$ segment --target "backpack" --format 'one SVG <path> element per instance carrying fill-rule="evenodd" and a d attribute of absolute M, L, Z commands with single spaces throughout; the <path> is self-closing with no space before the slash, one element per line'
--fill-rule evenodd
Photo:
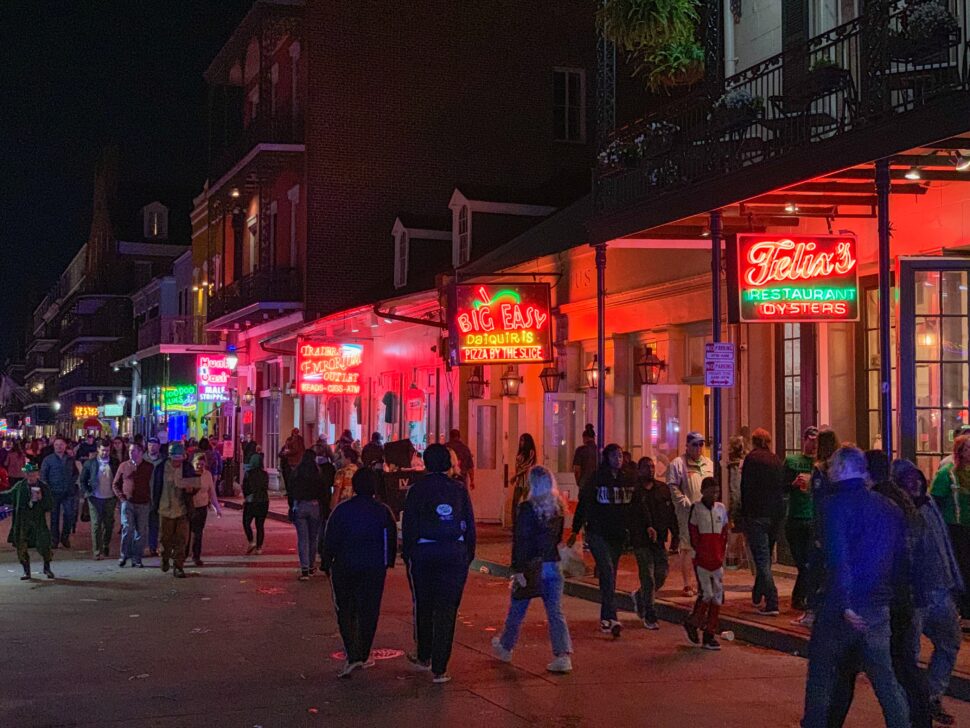
<path fill-rule="evenodd" d="M 418 517 L 418 534 L 420 538 L 438 542 L 456 542 L 463 540 L 467 527 L 468 516 L 465 507 L 464 493 L 459 485 L 452 483 L 447 487 L 434 488 L 434 495 L 423 500 Z"/>

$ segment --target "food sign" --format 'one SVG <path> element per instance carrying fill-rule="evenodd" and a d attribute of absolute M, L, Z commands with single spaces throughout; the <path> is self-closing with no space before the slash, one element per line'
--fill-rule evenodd
<path fill-rule="evenodd" d="M 536 283 L 520 284 L 495 283 L 456 285 L 452 299 L 449 327 L 454 347 L 452 353 L 452 363 L 459 365 L 542 363 L 553 361 L 549 284 Z"/>
<path fill-rule="evenodd" d="M 298 392 L 302 394 L 319 395 L 359 395 L 361 390 L 360 378 L 363 353 L 363 346 L 358 344 L 342 344 L 322 342 L 301 341 L 298 346 L 297 375 Z"/>

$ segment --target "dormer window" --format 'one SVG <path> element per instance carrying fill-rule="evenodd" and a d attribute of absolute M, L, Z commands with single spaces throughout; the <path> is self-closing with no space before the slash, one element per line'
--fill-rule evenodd
<path fill-rule="evenodd" d="M 463 205 L 459 210 L 458 215 L 458 236 L 457 240 L 458 244 L 456 267 L 460 267 L 469 261 L 470 257 L 470 249 L 471 245 L 470 230 L 469 210 L 467 205 Z"/>
<path fill-rule="evenodd" d="M 401 230 L 396 239 L 395 244 L 395 257 L 394 284 L 395 288 L 402 288 L 407 285 L 409 253 L 409 237 L 406 230 Z"/>

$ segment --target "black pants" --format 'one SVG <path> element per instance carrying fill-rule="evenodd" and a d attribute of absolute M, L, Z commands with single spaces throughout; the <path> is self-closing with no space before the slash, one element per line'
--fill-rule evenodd
<path fill-rule="evenodd" d="M 365 662 L 369 657 L 377 627 L 385 581 L 386 569 L 382 568 L 362 571 L 344 571 L 335 566 L 332 572 L 331 581 L 339 628 L 347 656 L 348 662 Z"/>
<path fill-rule="evenodd" d="M 202 542 L 203 533 L 207 520 L 208 506 L 204 507 L 195 507 L 189 515 L 190 538 L 189 543 L 193 559 L 197 560 L 201 560 Z M 186 552 L 188 555 L 188 547 Z"/>
<path fill-rule="evenodd" d="M 411 558 L 408 570 L 414 603 L 414 627 L 418 658 L 423 661 L 431 660 L 433 674 L 445 674 L 452 649 L 456 618 L 468 572 L 468 564 L 463 556 L 432 552 L 436 547 L 432 544 L 417 545 L 418 553 Z"/>
<path fill-rule="evenodd" d="M 252 524 L 255 520 L 255 540 L 257 548 L 261 548 L 264 542 L 265 530 L 264 525 L 268 514 L 269 506 L 269 502 L 262 502 L 258 503 L 244 503 L 243 514 L 242 518 L 245 535 L 248 542 L 252 543 L 254 539 L 253 536 Z"/>
<path fill-rule="evenodd" d="M 970 526 L 956 525 L 950 525 L 949 530 L 955 557 L 965 584 L 970 584 L 970 546 Z M 962 619 L 970 619 L 970 591 L 966 590 L 956 599 Z"/>
<path fill-rule="evenodd" d="M 791 601 L 794 608 L 799 609 L 804 609 L 807 601 L 809 581 L 808 572 L 808 562 L 813 536 L 813 523 L 811 519 L 788 519 L 786 526 L 786 534 L 791 554 L 797 568 L 798 575 L 792 591 Z"/>

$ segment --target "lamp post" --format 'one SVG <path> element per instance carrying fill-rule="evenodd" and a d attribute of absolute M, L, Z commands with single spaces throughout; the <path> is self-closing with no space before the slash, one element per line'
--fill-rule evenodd
<path fill-rule="evenodd" d="M 666 362 L 655 355 L 651 346 L 644 346 L 643 350 L 643 354 L 637 363 L 638 370 L 642 383 L 646 385 L 656 385 L 659 381 L 660 373 L 666 369 Z"/>
<path fill-rule="evenodd" d="M 610 368 L 600 366 L 599 362 L 598 355 L 594 354 L 593 359 L 584 371 L 586 377 L 587 387 L 591 389 L 598 389 L 600 382 L 600 372 L 602 371 L 604 375 L 610 373 Z"/>
<path fill-rule="evenodd" d="M 510 365 L 507 370 L 500 379 L 501 383 L 503 396 L 508 397 L 518 397 L 520 385 L 524 379 L 515 372 L 513 366 Z"/>
<path fill-rule="evenodd" d="M 540 372 L 539 377 L 544 393 L 548 394 L 558 392 L 560 381 L 565 378 L 565 374 L 561 372 L 554 366 L 547 366 Z"/>
<path fill-rule="evenodd" d="M 469 378 L 467 383 L 468 387 L 468 399 L 479 399 L 483 398 L 485 386 L 489 383 L 484 380 L 482 367 L 475 366 L 472 374 Z"/>

